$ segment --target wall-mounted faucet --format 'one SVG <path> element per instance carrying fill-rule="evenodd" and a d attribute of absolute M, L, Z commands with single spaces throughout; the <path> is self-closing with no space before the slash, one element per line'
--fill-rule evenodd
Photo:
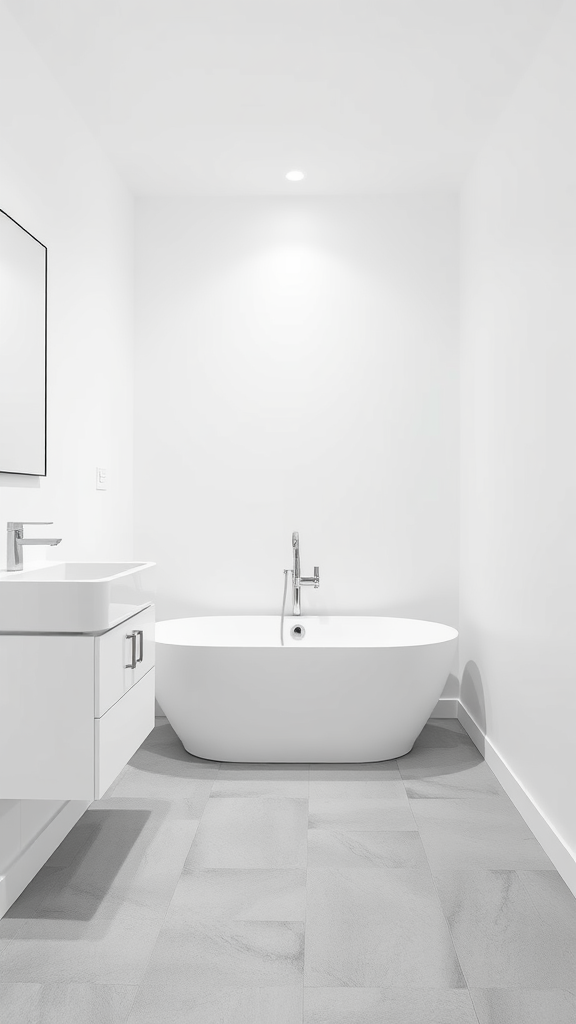
<path fill-rule="evenodd" d="M 36 545 L 55 546 L 61 542 L 62 538 L 24 538 L 23 533 L 23 527 L 26 525 L 52 525 L 52 522 L 7 522 L 7 571 L 21 571 L 23 568 L 23 553 L 22 549 L 24 545 Z"/>
<path fill-rule="evenodd" d="M 293 559 L 292 584 L 293 592 L 293 615 L 301 615 L 301 599 L 300 588 L 303 586 L 312 586 L 317 589 L 320 585 L 319 566 L 314 566 L 314 577 L 301 577 L 300 569 L 299 534 L 296 530 L 292 535 Z"/>

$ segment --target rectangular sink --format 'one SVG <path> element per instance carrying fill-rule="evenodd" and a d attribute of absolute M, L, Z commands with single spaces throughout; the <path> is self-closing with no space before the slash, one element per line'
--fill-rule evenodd
<path fill-rule="evenodd" d="M 14 572 L 0 572 L 0 633 L 71 633 L 92 634 L 104 632 L 153 603 L 154 598 L 155 564 L 148 562 L 105 562 L 99 563 L 77 562 L 55 562 Z"/>

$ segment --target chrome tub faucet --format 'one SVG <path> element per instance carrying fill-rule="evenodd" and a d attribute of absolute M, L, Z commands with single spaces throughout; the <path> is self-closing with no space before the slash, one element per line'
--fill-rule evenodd
<path fill-rule="evenodd" d="M 316 589 L 320 586 L 319 567 L 314 566 L 314 575 L 311 577 L 302 577 L 300 567 L 299 533 L 295 530 L 292 535 L 293 559 L 292 581 L 293 599 L 293 615 L 297 616 L 301 614 L 301 595 L 300 591 L 302 586 L 312 586 Z"/>
<path fill-rule="evenodd" d="M 23 527 L 26 525 L 52 525 L 52 522 L 7 522 L 7 571 L 21 571 L 23 568 L 23 553 L 22 549 L 24 545 L 47 546 L 54 546 L 60 543 L 63 538 L 24 538 L 23 533 Z"/>

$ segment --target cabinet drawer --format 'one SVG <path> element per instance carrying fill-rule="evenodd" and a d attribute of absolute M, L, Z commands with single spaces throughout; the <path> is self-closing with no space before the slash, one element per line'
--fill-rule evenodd
<path fill-rule="evenodd" d="M 154 727 L 155 673 L 153 668 L 136 683 L 101 717 L 94 720 L 94 740 L 95 760 L 94 793 L 95 799 L 100 799 Z"/>
<path fill-rule="evenodd" d="M 95 717 L 100 718 L 141 678 L 154 666 L 154 632 L 155 608 L 151 606 L 95 639 Z"/>

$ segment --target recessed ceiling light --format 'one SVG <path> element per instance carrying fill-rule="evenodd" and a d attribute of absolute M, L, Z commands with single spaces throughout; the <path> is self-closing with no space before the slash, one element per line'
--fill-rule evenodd
<path fill-rule="evenodd" d="M 298 170 L 291 170 L 286 175 L 286 179 L 290 181 L 300 181 L 304 179 L 306 175 L 302 171 Z"/>

